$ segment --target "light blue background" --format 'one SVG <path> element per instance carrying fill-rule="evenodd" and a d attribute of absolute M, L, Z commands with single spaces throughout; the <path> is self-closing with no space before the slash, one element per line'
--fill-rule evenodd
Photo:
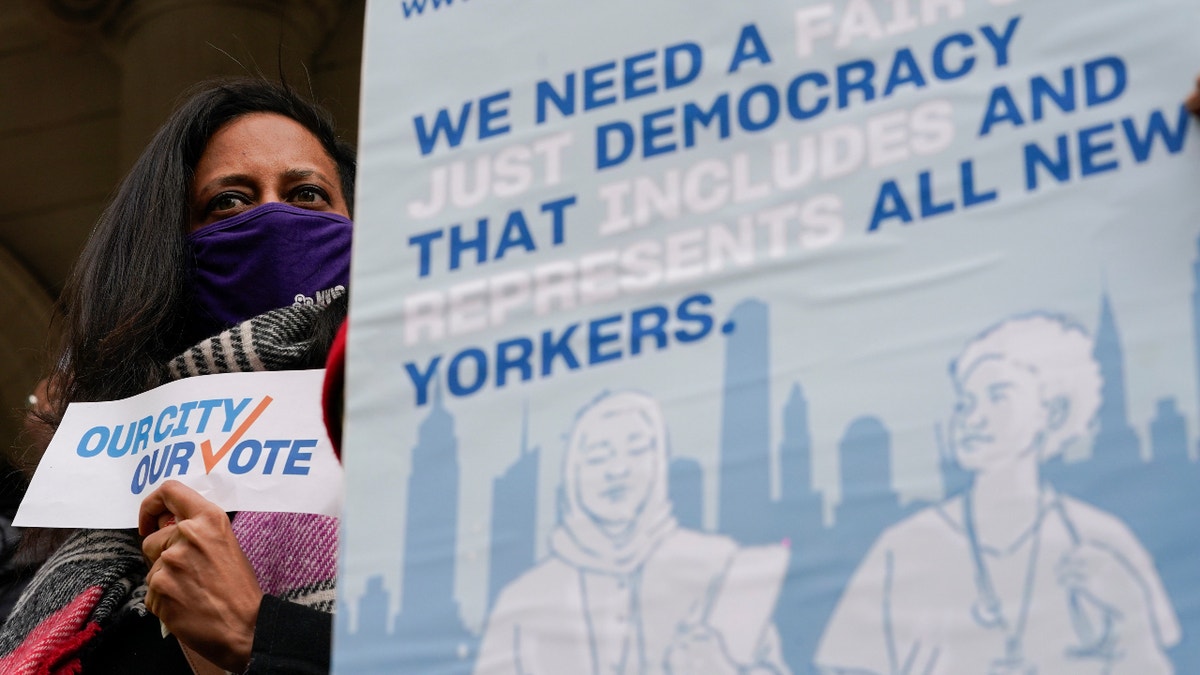
<path fill-rule="evenodd" d="M 966 16 L 906 34 L 836 50 L 825 48 L 803 62 L 792 53 L 792 12 L 807 3 L 767 2 L 464 0 L 406 21 L 400 3 L 389 0 L 368 7 L 345 450 L 348 483 L 340 587 L 350 630 L 367 579 L 381 574 L 396 610 L 402 586 L 403 534 L 410 455 L 428 408 L 416 410 L 403 363 L 500 341 L 655 303 L 671 306 L 694 291 L 711 293 L 719 320 L 746 297 L 761 298 L 770 307 L 772 449 L 781 441 L 781 412 L 793 383 L 800 382 L 809 404 L 814 486 L 824 494 L 826 520 L 839 500 L 837 444 L 852 419 L 875 415 L 890 429 L 894 486 L 906 503 L 943 496 L 934 426 L 947 420 L 955 400 L 945 367 L 969 337 L 1007 316 L 1037 309 L 1065 312 L 1094 331 L 1103 294 L 1111 299 L 1124 347 L 1129 417 L 1148 448 L 1147 426 L 1159 398 L 1173 396 L 1187 419 L 1194 453 L 1198 400 L 1190 299 L 1200 223 L 1200 160 L 1191 120 L 1184 152 L 1137 166 L 1118 141 L 1119 171 L 1025 193 L 1020 146 L 1130 115 L 1143 127 L 1149 111 L 1161 108 L 1172 122 L 1200 61 L 1200 6 L 1187 1 L 1020 1 L 1004 6 L 968 0 Z M 771 143 L 937 98 L 952 102 L 956 119 L 955 142 L 934 157 L 918 157 L 712 214 L 729 225 L 737 214 L 826 191 L 842 196 L 847 230 L 841 243 L 735 274 L 542 318 L 522 314 L 498 330 L 405 349 L 399 338 L 399 306 L 404 295 L 630 242 L 706 223 L 686 217 L 608 240 L 593 234 L 601 215 L 594 187 L 621 177 L 650 175 L 741 150 L 765 165 Z M 664 404 L 674 455 L 695 458 L 706 470 L 706 527 L 714 527 L 725 340 L 715 332 L 705 340 L 552 377 L 445 401 L 455 420 L 461 476 L 457 541 L 456 594 L 467 629 L 478 632 L 485 614 L 492 481 L 519 456 L 523 406 L 529 405 L 529 445 L 541 447 L 538 557 L 552 524 L 564 437 L 577 410 L 603 389 L 636 388 L 650 393 Z M 761 135 L 734 131 L 732 139 L 595 174 L 590 147 L 595 125 L 686 101 L 708 102 L 719 90 L 736 92 L 763 80 L 784 86 L 795 74 L 859 58 L 876 58 L 884 70 L 894 49 L 911 45 L 923 66 L 934 41 L 951 32 L 1004 23 L 1021 14 L 1008 68 L 993 69 L 980 45 L 980 62 L 970 76 L 827 114 L 805 124 L 784 119 Z M 402 205 L 425 195 L 431 167 L 566 129 L 576 133 L 562 185 L 420 223 L 410 222 Z M 706 69 L 698 83 L 541 127 L 532 125 L 533 82 L 687 39 L 705 48 Z M 572 192 L 580 201 L 569 214 L 568 246 L 418 280 L 409 234 L 525 207 Z M 1014 129 L 1003 124 L 984 140 L 975 138 L 988 91 L 1006 82 L 1024 104 L 1030 75 L 1057 77 L 1063 68 L 1105 55 L 1119 55 L 1129 67 L 1128 89 L 1118 101 Z M 938 196 L 957 190 L 957 164 L 973 157 L 978 185 L 1000 191 L 997 203 L 904 226 L 892 220 L 872 235 L 865 231 L 881 181 L 896 178 L 912 196 L 918 170 L 934 168 Z M 513 89 L 513 134 L 421 159 L 412 134 L 412 117 L 507 88 Z M 767 67 L 748 62 L 736 77 L 723 74 L 739 28 L 755 21 L 776 60 Z M 875 2 L 884 18 L 891 3 Z"/>

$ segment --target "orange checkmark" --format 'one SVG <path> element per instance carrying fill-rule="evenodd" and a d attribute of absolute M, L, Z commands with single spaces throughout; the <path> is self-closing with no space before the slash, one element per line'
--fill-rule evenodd
<path fill-rule="evenodd" d="M 220 451 L 214 454 L 210 441 L 206 440 L 201 443 L 201 449 L 207 475 L 216 465 L 236 444 L 273 400 L 270 396 L 264 396 L 264 398 L 221 447 Z"/>

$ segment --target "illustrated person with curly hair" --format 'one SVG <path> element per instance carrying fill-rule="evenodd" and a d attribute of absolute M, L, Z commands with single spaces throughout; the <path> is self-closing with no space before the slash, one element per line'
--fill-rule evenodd
<path fill-rule="evenodd" d="M 1154 675 L 1174 672 L 1164 651 L 1180 640 L 1180 626 L 1153 562 L 1133 533 L 1119 519 L 1082 501 L 1057 493 L 1041 476 L 1041 465 L 1071 444 L 1087 438 L 1101 402 L 1101 377 L 1090 336 L 1079 326 L 1058 316 L 1034 314 L 1004 321 L 971 340 L 949 367 L 957 398 L 949 433 L 954 459 L 973 476 L 970 488 L 889 528 L 877 540 L 852 577 L 824 631 L 814 660 L 821 673 L 835 675 Z"/>

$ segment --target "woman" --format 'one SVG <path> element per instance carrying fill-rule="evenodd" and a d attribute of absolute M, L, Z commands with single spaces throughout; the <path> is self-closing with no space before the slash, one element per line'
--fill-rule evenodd
<path fill-rule="evenodd" d="M 54 426 L 70 401 L 118 400 L 182 377 L 216 372 L 318 368 L 345 312 L 354 171 L 353 150 L 339 140 L 326 114 L 285 87 L 257 79 L 208 84 L 195 92 L 156 134 L 100 218 L 68 280 L 60 302 L 64 336 L 49 388 L 55 394 L 45 423 Z M 0 632 L 0 669 L 4 672 L 324 672 L 328 669 L 337 520 L 309 515 L 241 513 L 232 518 L 190 489 L 171 481 L 147 497 L 139 514 L 144 543 L 131 531 L 77 531 L 43 567 Z"/>
<path fill-rule="evenodd" d="M 604 393 L 580 412 L 571 433 L 563 466 L 559 524 L 550 537 L 551 555 L 503 589 L 489 617 L 475 668 L 476 675 L 576 675 L 673 673 L 786 675 L 777 633 L 770 620 L 787 556 L 782 547 L 765 547 L 748 555 L 728 538 L 679 528 L 672 513 L 667 481 L 669 462 L 666 427 L 657 401 L 639 392 Z M 745 565 L 748 560 L 774 560 L 778 575 L 774 579 L 758 565 Z M 740 597 L 735 611 L 725 612 L 725 591 Z"/>
<path fill-rule="evenodd" d="M 1088 435 L 1101 402 L 1101 378 L 1090 337 L 1077 325 L 1054 315 L 1035 314 L 1005 321 L 972 340 L 950 366 L 958 400 L 950 431 L 956 461 L 973 476 L 966 492 L 919 512 L 884 532 L 856 571 L 826 627 L 815 659 L 821 673 L 865 675 L 927 674 L 932 675 L 1160 675 L 1173 672 L 1165 651 L 1180 639 L 1178 621 L 1149 555 L 1123 522 L 1089 504 L 1057 493 L 1041 477 L 1041 464 Z"/>

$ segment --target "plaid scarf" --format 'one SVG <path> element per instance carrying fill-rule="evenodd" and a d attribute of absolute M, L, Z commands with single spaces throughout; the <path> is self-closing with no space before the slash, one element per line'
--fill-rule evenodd
<path fill-rule="evenodd" d="M 0 673 L 28 675 L 67 675 L 81 672 L 81 658 L 97 636 L 122 612 L 148 613 L 144 604 L 146 567 L 135 530 L 78 530 L 50 558 L 26 588 L 0 633 Z M 254 571 L 263 592 L 328 612 L 333 612 L 336 575 L 337 519 L 305 514 L 239 512 L 232 522 L 233 530 Z M 314 324 L 323 307 L 313 305 L 298 305 L 265 313 L 202 342 L 175 358 L 168 366 L 172 379 L 215 373 L 294 369 L 303 366 Z"/>

